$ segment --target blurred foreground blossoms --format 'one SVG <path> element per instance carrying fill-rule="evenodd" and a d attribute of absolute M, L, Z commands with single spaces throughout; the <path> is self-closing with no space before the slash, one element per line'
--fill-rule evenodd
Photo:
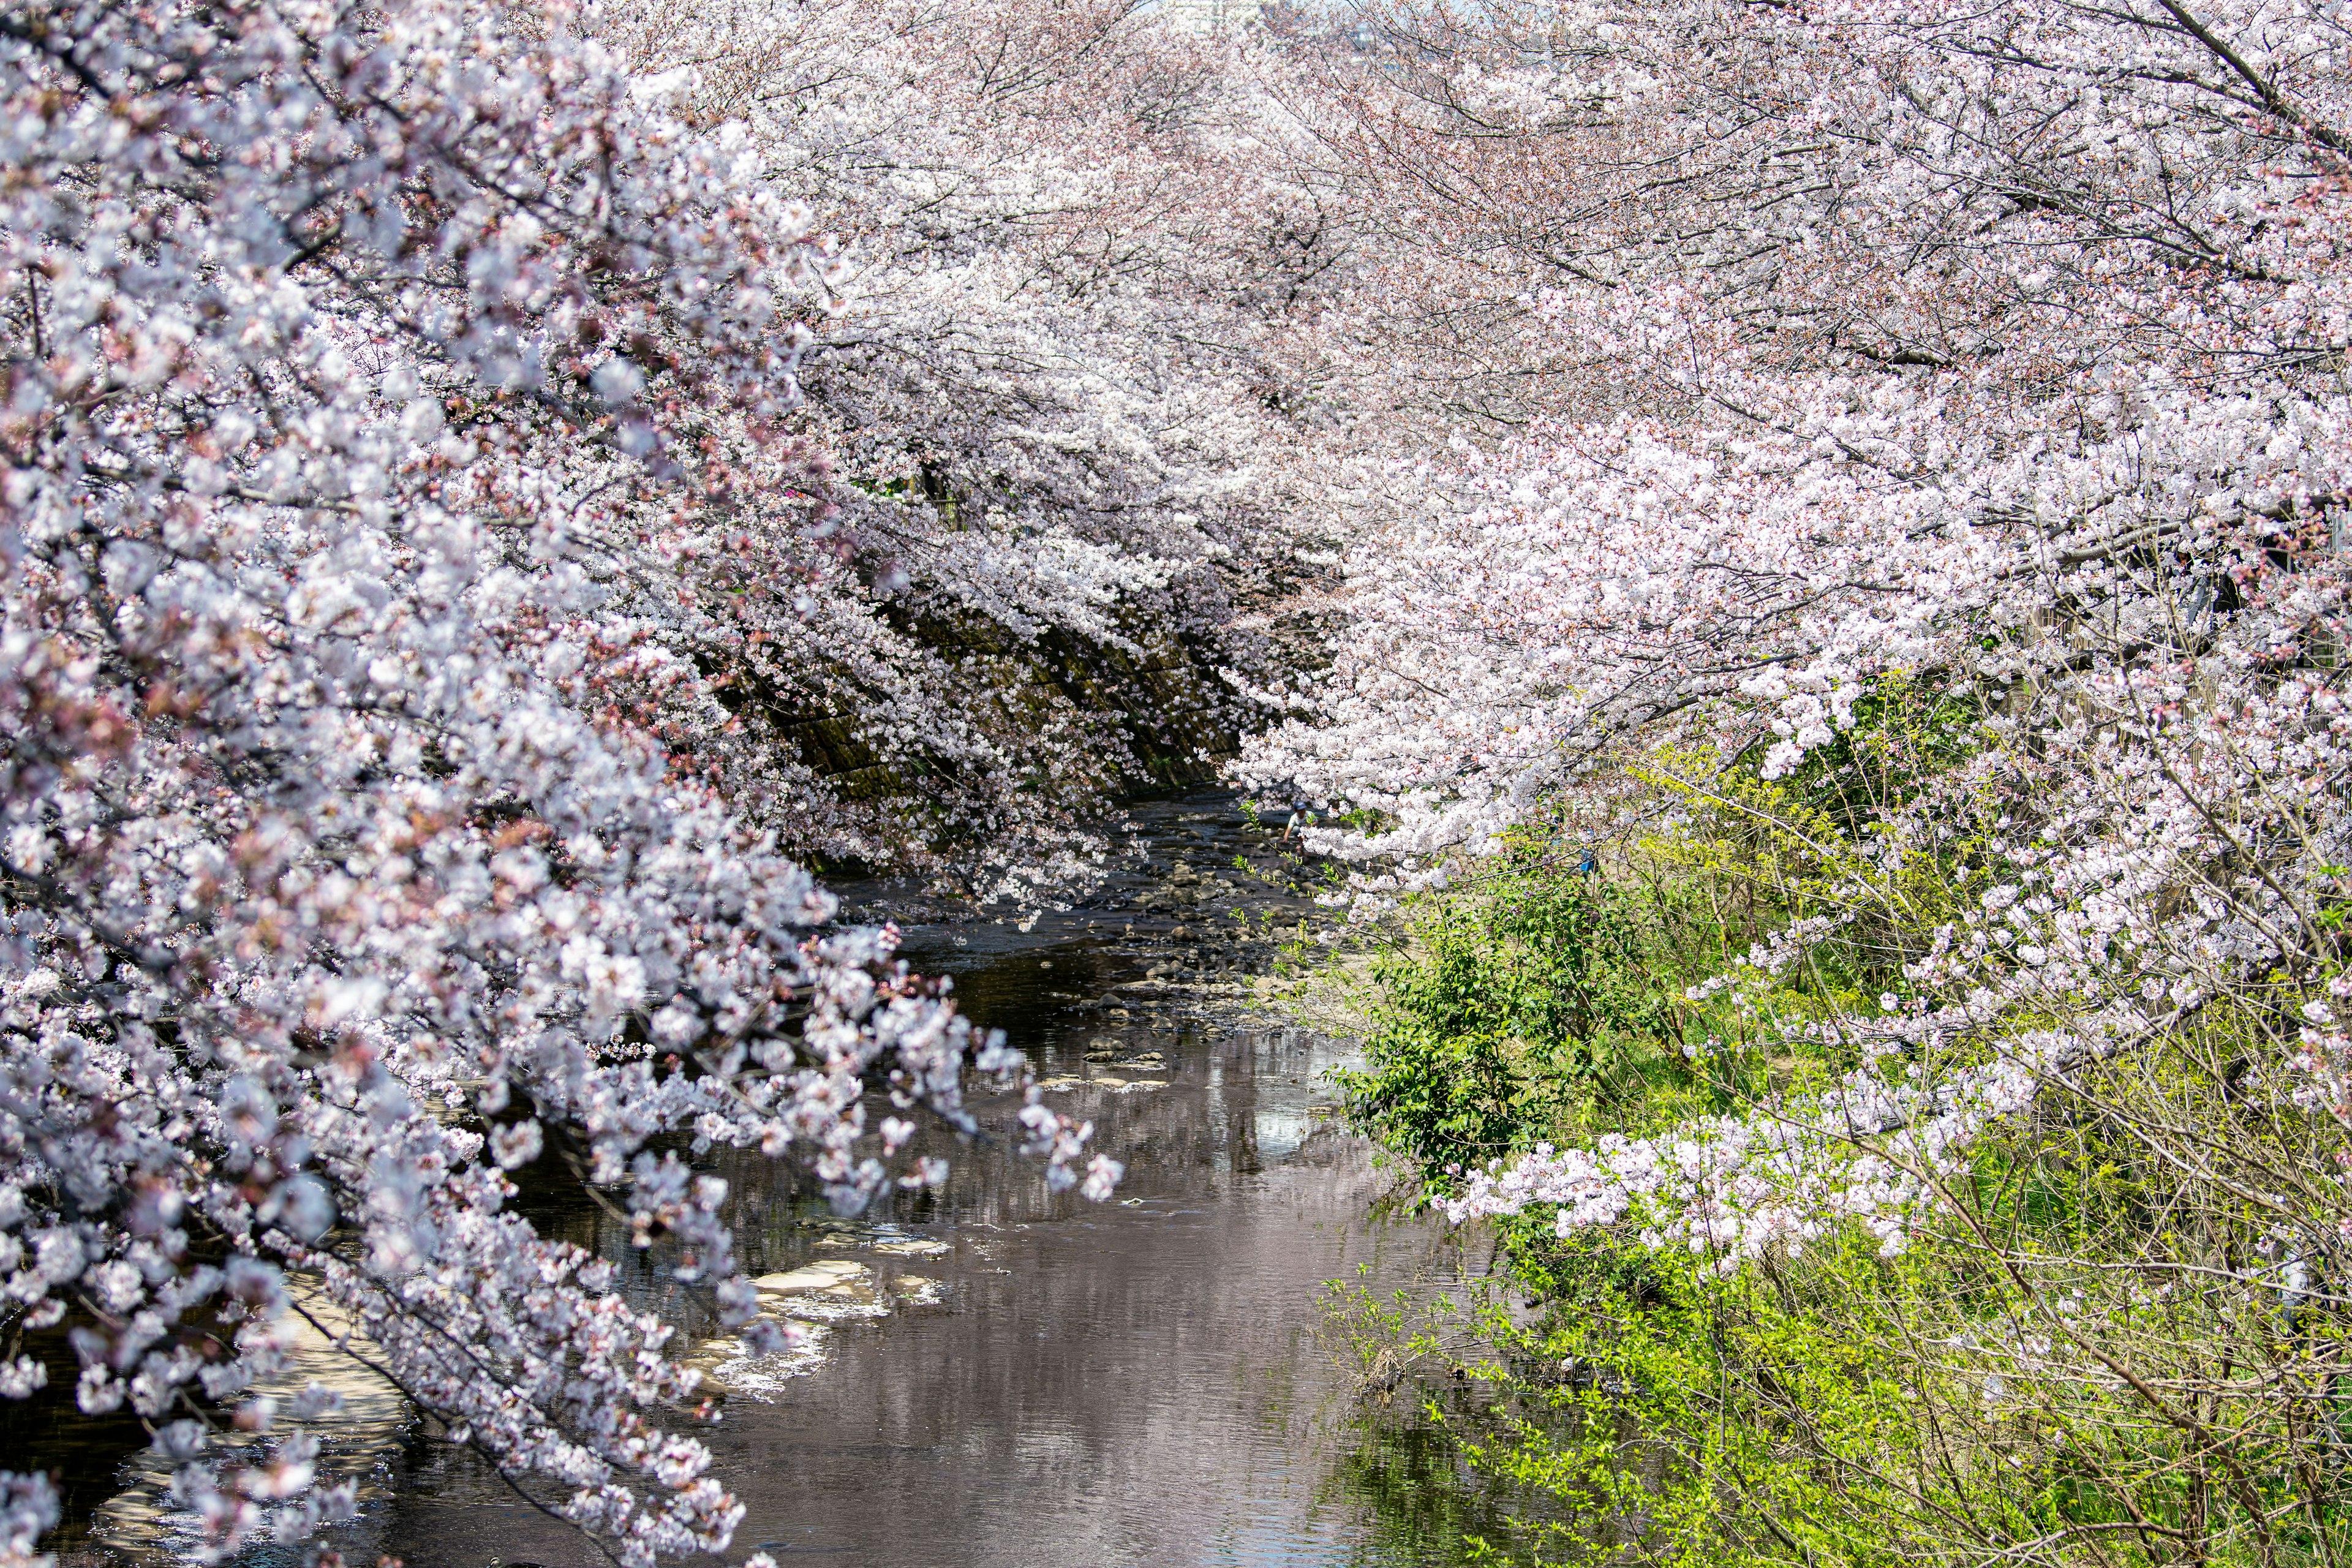
<path fill-rule="evenodd" d="M 667 1353 L 673 1329 L 613 1293 L 614 1268 L 509 1213 L 510 1171 L 544 1161 L 607 1193 L 671 1272 L 755 1349 L 776 1344 L 719 1216 L 727 1188 L 681 1156 L 739 1147 L 795 1163 L 843 1207 L 945 1176 L 937 1158 L 894 1164 L 913 1124 L 866 1121 L 869 1095 L 973 1135 L 967 1082 L 1017 1089 L 1026 1068 L 893 958 L 893 932 L 829 928 L 835 901 L 660 737 L 716 702 L 709 673 L 670 632 L 720 520 L 813 574 L 847 569 L 820 452 L 793 431 L 796 363 L 833 301 L 840 261 L 759 174 L 741 130 L 692 131 L 645 98 L 563 10 L 479 5 L 58 4 L 0 14 L 0 1394 L 27 1397 L 47 1376 L 37 1342 L 69 1334 L 83 1411 L 132 1410 L 150 1426 L 213 1558 L 260 1536 L 293 1542 L 353 1510 L 351 1479 L 320 1472 L 307 1434 L 224 1458 L 218 1432 L 270 1429 L 276 1402 L 245 1393 L 285 1366 L 298 1320 L 349 1348 L 504 1474 L 553 1482 L 560 1509 L 624 1563 L 724 1548 L 740 1511 L 692 1436 L 697 1380 Z M 1106 1194 L 1118 1170 L 1030 1090 L 1008 1135 L 1042 1160 L 1047 1183 Z M 30 1562 L 58 1508 L 39 1476 L 0 1477 L 0 1562 Z"/>

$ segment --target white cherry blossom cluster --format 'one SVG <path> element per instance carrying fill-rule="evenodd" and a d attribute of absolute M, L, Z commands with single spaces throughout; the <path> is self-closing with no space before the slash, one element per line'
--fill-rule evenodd
<path fill-rule="evenodd" d="M 722 1217 L 727 1185 L 692 1164 L 714 1148 L 760 1149 L 845 1208 L 946 1173 L 907 1148 L 917 1113 L 964 1137 L 985 1133 L 967 1089 L 1021 1086 L 1026 1064 L 894 957 L 895 932 L 834 929 L 835 900 L 776 846 L 774 808 L 679 747 L 729 690 L 680 627 L 683 601 L 714 589 L 714 535 L 644 524 L 724 512 L 767 544 L 738 563 L 839 560 L 824 456 L 794 430 L 797 364 L 830 303 L 835 263 L 738 132 L 694 128 L 635 89 L 616 57 L 563 10 L 425 0 L 385 6 L 43 0 L 0 16 L 0 1394 L 35 1394 L 62 1337 L 85 1412 L 131 1411 L 149 1426 L 208 1559 L 265 1536 L 293 1544 L 354 1507 L 307 1435 L 225 1447 L 215 1434 L 268 1432 L 299 1319 L 372 1364 L 421 1409 L 629 1563 L 724 1548 L 740 1512 L 688 1428 L 704 1413 L 667 1322 L 617 1295 L 611 1264 L 541 1237 L 509 1206 L 524 1165 L 589 1184 L 667 1273 L 753 1346 L 775 1343 Z M 1107 1193 L 1118 1169 L 1031 1093 L 1014 1132 L 1055 1184 Z M 0 1477 L 0 1557 L 32 1562 L 56 1501 L 40 1477 Z M 806 780 L 787 765 L 759 775 L 771 793 Z"/>
<path fill-rule="evenodd" d="M 725 506 L 683 515 L 666 499 L 649 523 L 679 558 L 679 591 L 646 596 L 677 653 L 729 671 L 713 705 L 680 723 L 680 744 L 791 847 L 919 868 L 973 888 L 1035 888 L 1083 875 L 1105 846 L 1079 818 L 1105 792 L 1246 722 L 1248 708 L 1213 679 L 1179 687 L 1142 668 L 1158 659 L 1265 668 L 1269 650 L 1236 613 L 1284 565 L 1301 523 L 1328 517 L 1317 442 L 1288 405 L 1277 309 L 1265 298 L 1295 262 L 1283 253 L 1298 185 L 1278 153 L 1304 137 L 1264 78 L 1281 65 L 1247 44 L 1178 35 L 1119 0 L 1031 6 L 624 0 L 593 12 L 596 35 L 635 65 L 641 96 L 737 141 L 765 180 L 803 206 L 824 253 L 829 309 L 812 319 L 791 430 L 820 453 L 832 480 L 816 541 L 743 527 L 743 500 L 776 487 L 750 463 Z M 777 773 L 778 730 L 835 729 L 853 781 Z"/>
<path fill-rule="evenodd" d="M 1449 452 L 1402 455 L 1343 564 L 1334 662 L 1316 679 L 1252 688 L 1277 716 L 1237 768 L 1252 787 L 1324 807 L 1308 840 L 1361 868 L 1349 896 L 1376 908 L 1567 801 L 1594 822 L 1675 799 L 1738 814 L 1718 771 L 1736 760 L 1764 783 L 1800 777 L 1883 682 L 1905 682 L 1969 711 L 1971 757 L 1859 833 L 1811 846 L 1844 910 L 1727 973 L 1712 994 L 1761 1005 L 1770 973 L 1863 922 L 1916 931 L 1902 877 L 1941 858 L 1976 907 L 1929 927 L 1885 1015 L 1804 1026 L 1862 1063 L 1834 1093 L 1791 1097 L 1658 1139 L 1539 1153 L 1460 1177 L 1459 1215 L 1556 1205 L 1561 1226 L 1617 1225 L 1738 1258 L 1852 1220 L 1897 1243 L 1969 1141 L 2074 1072 L 2220 996 L 2319 984 L 2331 963 L 2345 832 L 2345 525 L 2352 497 L 2352 33 L 2335 9 L 2254 0 L 2081 7 L 2001 4 L 1961 13 L 1898 0 L 1769 8 L 1693 2 L 1391 16 L 1398 39 L 1352 135 L 1365 183 L 1397 202 L 1389 385 L 1442 382 L 1464 426 Z M 2312 1018 L 2299 1079 L 2315 1102 L 2341 1103 L 2341 1028 Z"/>

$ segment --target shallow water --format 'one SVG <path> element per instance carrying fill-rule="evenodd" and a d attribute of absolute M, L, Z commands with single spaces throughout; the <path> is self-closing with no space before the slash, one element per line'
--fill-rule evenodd
<path fill-rule="evenodd" d="M 757 1401 L 736 1394 L 711 1441 L 722 1477 L 750 1509 L 737 1545 L 845 1564 L 1047 1568 L 1103 1564 L 1363 1564 L 1412 1561 L 1376 1552 L 1368 1508 L 1333 1479 L 1351 1436 L 1341 1376 L 1318 1334 L 1319 1286 L 1369 1266 L 1373 1283 L 1424 1285 L 1452 1269 L 1444 1239 L 1421 1225 L 1376 1225 L 1364 1210 L 1376 1179 L 1361 1142 L 1325 1127 L 1297 1137 L 1312 1100 L 1307 1081 L 1329 1058 L 1307 1040 L 1195 1034 L 1173 1049 L 1170 1088 L 1123 1096 L 1108 1110 L 1112 1141 L 1132 1162 L 1119 1202 L 1101 1206 L 1040 1203 L 992 1186 L 1034 1185 L 1034 1173 L 972 1173 L 929 1216 L 882 1233 L 946 1242 L 946 1254 L 911 1257 L 800 1226 L 772 1237 L 765 1264 L 786 1270 L 809 1258 L 854 1258 L 887 1281 L 937 1280 L 937 1301 L 824 1321 L 819 1360 Z M 415 1565 L 479 1562 L 467 1546 L 496 1542 L 506 1561 L 580 1562 L 579 1545 L 446 1456 L 402 1486 L 384 1545 Z"/>
<path fill-rule="evenodd" d="M 1030 1051 L 1056 1101 L 1094 1119 L 1098 1143 L 1128 1163 L 1126 1183 L 1109 1205 L 1045 1194 L 1035 1165 L 988 1151 L 961 1151 L 945 1191 L 894 1199 L 849 1223 L 779 1192 L 759 1161 L 733 1166 L 735 1219 L 747 1265 L 781 1283 L 780 1310 L 812 1327 L 794 1355 L 748 1365 L 712 1340 L 700 1359 L 730 1392 L 724 1422 L 708 1434 L 720 1479 L 749 1508 L 733 1551 L 877 1568 L 1417 1564 L 1448 1559 L 1392 1539 L 1369 1500 L 1349 1391 L 1317 1300 L 1328 1279 L 1428 1293 L 1455 1279 L 1453 1242 L 1427 1220 L 1377 1220 L 1370 1205 L 1384 1183 L 1366 1145 L 1333 1121 L 1327 1072 L 1346 1058 L 1327 1038 L 1248 1018 L 1214 973 L 1173 987 L 1145 976 L 1172 960 L 1252 961 L 1215 937 L 1235 905 L 1286 918 L 1300 907 L 1233 868 L 1234 856 L 1268 864 L 1280 846 L 1207 794 L 1141 808 L 1141 867 L 1083 906 L 1017 923 L 910 925 L 905 953 L 920 971 L 954 974 L 967 1011 Z M 414 1568 L 599 1561 L 581 1537 L 534 1511 L 469 1455 L 415 1436 L 384 1472 L 385 1491 L 344 1549 L 355 1563 L 391 1552 Z M 635 1265 L 626 1238 L 573 1203 L 550 1198 L 539 1222 Z M 1200 883 L 1169 892 L 1163 875 L 1181 858 L 1235 884 Z"/>

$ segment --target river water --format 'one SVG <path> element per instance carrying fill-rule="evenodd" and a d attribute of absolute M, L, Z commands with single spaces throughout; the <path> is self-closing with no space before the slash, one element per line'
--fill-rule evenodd
<path fill-rule="evenodd" d="M 1247 1016 L 1240 984 L 1267 948 L 1233 942 L 1234 910 L 1287 921 L 1306 907 L 1234 865 L 1272 869 L 1282 847 L 1219 794 L 1205 792 L 1137 808 L 1131 864 L 1096 897 L 1034 922 L 909 922 L 905 954 L 919 971 L 954 975 L 966 1011 L 1030 1051 L 1055 1101 L 1087 1115 L 1129 1174 L 1111 1204 L 1044 1194 L 1036 1166 L 1003 1153 L 962 1150 L 943 1192 L 895 1197 L 851 1222 L 777 1191 L 756 1161 L 733 1167 L 737 1232 L 752 1271 L 799 1285 L 782 1310 L 810 1326 L 811 1344 L 790 1359 L 744 1363 L 717 1340 L 705 1356 L 730 1399 L 710 1441 L 719 1477 L 749 1508 L 735 1549 L 854 1568 L 1066 1568 L 1439 1564 L 1453 1560 L 1444 1547 L 1417 1543 L 1375 1500 L 1398 1490 L 1359 1439 L 1356 1396 L 1318 1303 L 1326 1281 L 1425 1295 L 1454 1285 L 1461 1263 L 1441 1226 L 1373 1214 L 1383 1180 L 1366 1144 L 1334 1121 L 1328 1072 L 1348 1058 L 1325 1037 Z M 576 1535 L 536 1512 L 467 1453 L 404 1431 L 347 1552 L 357 1563 L 388 1552 L 415 1568 L 584 1564 L 599 1559 Z M 625 1235 L 551 1196 L 540 1223 L 634 1265 Z M 878 913 L 887 891 L 853 889 Z"/>

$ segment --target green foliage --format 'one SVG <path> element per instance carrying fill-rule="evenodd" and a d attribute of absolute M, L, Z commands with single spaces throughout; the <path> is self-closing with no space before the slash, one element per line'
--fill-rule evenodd
<path fill-rule="evenodd" d="M 1520 1145 L 1529 1134 L 1581 1124 L 1595 1104 L 1624 1100 L 1654 1075 L 1683 1079 L 1679 1007 L 1660 990 L 1654 969 L 1659 936 L 1650 900 L 1590 874 L 1591 855 L 1576 842 L 1524 835 L 1465 893 L 1438 900 L 1415 925 L 1413 948 L 1376 969 L 1391 1004 L 1367 1044 L 1367 1069 L 1340 1076 L 1354 1116 L 1429 1168 L 1484 1159 Z"/>
<path fill-rule="evenodd" d="M 2000 868 L 1983 835 L 1942 830 L 1934 853 L 1885 839 L 1927 783 L 1979 754 L 1986 736 L 1969 704 L 1916 681 L 1886 676 L 1855 704 L 1856 724 L 1786 780 L 1762 780 L 1754 762 L 1660 749 L 1628 764 L 1628 777 L 1654 791 L 1654 808 L 1632 829 L 1602 836 L 1565 814 L 1511 834 L 1498 854 L 1465 867 L 1448 890 L 1425 896 L 1408 912 L 1404 947 L 1375 972 L 1388 1004 L 1366 1043 L 1367 1068 L 1342 1079 L 1356 1120 L 1434 1175 L 1549 1138 L 1658 1128 L 1696 1111 L 1724 1111 L 1850 1066 L 1833 1044 L 1790 1047 L 1790 1026 L 1876 1009 L 1879 995 L 1903 987 L 1903 969 Z M 1786 972 L 1741 966 L 1750 949 L 1794 922 L 1828 917 L 1836 925 Z M 1694 996 L 1694 986 L 1729 971 L 1739 983 Z"/>
<path fill-rule="evenodd" d="M 1795 796 L 1811 811 L 1836 823 L 1843 832 L 1859 837 L 1896 816 L 1982 750 L 1988 738 L 1983 716 L 1975 701 L 1929 683 L 1894 674 L 1874 678 L 1853 705 L 1854 726 L 1811 751 L 1787 782 Z M 1744 769 L 1753 770 L 1763 748 L 1759 745 L 1741 759 Z"/>
<path fill-rule="evenodd" d="M 1830 1228 L 1728 1272 L 1712 1256 L 1651 1245 L 1629 1226 L 1559 1237 L 1540 1214 L 1502 1226 L 1503 1273 L 1477 1312 L 1487 1364 L 1425 1404 L 1413 1461 L 1438 1495 L 1424 1505 L 1385 1485 L 1369 1495 L 1418 1528 L 1459 1528 L 1462 1561 L 1893 1568 L 1897 1564 L 2332 1565 L 2352 1552 L 2352 1387 L 2339 1348 L 2352 1340 L 2352 1299 L 2285 1279 L 2287 1253 L 2343 1234 L 2339 1173 L 2352 1163 L 2340 1122 L 2243 1089 L 2251 1062 L 2278 1059 L 2301 994 L 2283 973 L 2202 1004 L 2161 1038 L 2084 1069 L 1979 1141 L 1931 1222 L 1895 1253 L 1860 1228 Z M 1408 910 L 1403 946 L 1378 970 L 1383 1001 L 1363 1069 L 1344 1081 L 1353 1116 L 1442 1191 L 1465 1169 L 1545 1141 L 1646 1134 L 1822 1084 L 1852 1066 L 1843 1030 L 1808 1026 L 1876 1015 L 1938 932 L 1962 929 L 2031 826 L 1982 804 L 1989 733 L 1969 705 L 1916 683 L 1888 679 L 1856 706 L 1857 727 L 1785 779 L 1764 781 L 1745 760 L 1655 751 L 1626 764 L 1640 802 L 1602 836 L 1568 816 L 1528 831 Z M 1419 1331 L 1360 1306 L 1350 1321 L 1360 1346 Z M 1746 957 L 1800 921 L 1814 932 L 1787 962 Z"/>

